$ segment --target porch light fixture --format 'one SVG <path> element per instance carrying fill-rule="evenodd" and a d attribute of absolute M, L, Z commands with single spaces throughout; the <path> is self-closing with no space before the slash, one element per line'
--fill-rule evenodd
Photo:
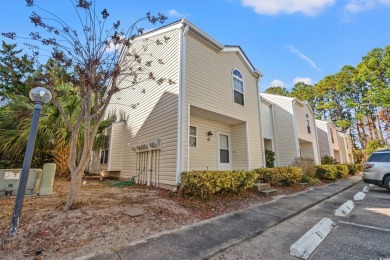
<path fill-rule="evenodd" d="M 213 135 L 212 131 L 208 131 L 207 134 L 208 136 L 212 136 Z"/>

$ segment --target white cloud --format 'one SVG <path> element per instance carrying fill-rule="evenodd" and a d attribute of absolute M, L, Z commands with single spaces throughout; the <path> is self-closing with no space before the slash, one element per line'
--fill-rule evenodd
<path fill-rule="evenodd" d="M 294 81 L 294 85 L 300 82 L 302 82 L 308 85 L 312 85 L 313 83 L 312 79 L 308 77 L 296 77 L 295 79 L 294 77 L 293 83 Z"/>
<path fill-rule="evenodd" d="M 314 68 L 319 71 L 322 71 L 315 63 L 312 59 L 305 55 L 299 50 L 294 47 L 293 45 L 288 45 L 290 46 L 287 46 L 290 50 L 291 51 L 296 54 L 301 58 L 306 61 Z"/>
<path fill-rule="evenodd" d="M 379 6 L 385 6 L 390 7 L 390 0 L 349 0 L 349 1 L 345 6 L 345 10 L 348 12 L 352 13 L 356 13 L 366 11 L 375 8 Z"/>
<path fill-rule="evenodd" d="M 276 79 L 275 79 L 271 82 L 271 86 L 276 86 L 285 87 L 285 83 L 283 81 Z"/>
<path fill-rule="evenodd" d="M 254 8 L 255 12 L 261 14 L 276 15 L 280 13 L 289 14 L 297 13 L 299 12 L 308 15 L 313 16 L 317 14 L 327 7 L 332 5 L 336 0 L 241 0 L 243 5 L 243 6 L 250 7 Z M 381 0 L 384 1 L 389 1 L 387 0 Z"/>
<path fill-rule="evenodd" d="M 180 17 L 180 18 L 185 16 L 185 15 L 181 13 L 174 9 L 171 9 L 167 12 L 168 16 L 173 17 Z"/>

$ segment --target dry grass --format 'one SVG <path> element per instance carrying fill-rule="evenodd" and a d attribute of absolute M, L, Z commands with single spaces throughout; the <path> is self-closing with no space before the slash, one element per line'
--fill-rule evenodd
<path fill-rule="evenodd" d="M 112 187 L 108 185 L 109 180 L 88 179 L 82 190 L 82 202 L 78 209 L 67 211 L 63 210 L 69 185 L 69 181 L 65 179 L 55 179 L 53 195 L 39 197 L 27 197 L 24 202 L 21 222 L 17 238 L 9 239 L 7 235 L 13 209 L 15 198 L 8 198 L 0 199 L 0 236 L 3 240 L 0 244 L 0 259 L 71 259 L 91 252 L 137 241 L 163 231 L 170 230 L 199 221 L 271 200 L 263 197 L 254 191 L 248 191 L 239 196 L 218 196 L 206 201 L 195 199 L 185 199 L 170 191 L 144 187 L 136 185 L 131 187 Z M 144 215 L 132 218 L 122 213 L 130 207 L 136 207 L 144 209 Z M 282 188 L 280 194 L 287 194 L 303 190 L 305 188 L 292 186 L 292 188 Z"/>

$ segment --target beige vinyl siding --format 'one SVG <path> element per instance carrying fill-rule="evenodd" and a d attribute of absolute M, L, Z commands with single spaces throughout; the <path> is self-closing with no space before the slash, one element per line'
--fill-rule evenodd
<path fill-rule="evenodd" d="M 244 122 L 243 124 L 233 125 L 231 128 L 231 134 L 232 164 L 232 168 L 233 170 L 237 170 L 248 169 L 248 163 L 247 165 L 248 160 L 246 135 L 246 125 Z"/>
<path fill-rule="evenodd" d="M 306 105 L 301 105 L 297 102 L 295 102 L 295 116 L 297 132 L 297 137 L 304 140 L 312 142 L 316 142 L 315 131 L 315 126 L 314 122 L 315 118 L 314 117 L 311 113 Z M 307 114 L 309 118 L 310 128 L 310 133 L 308 133 L 306 117 Z"/>
<path fill-rule="evenodd" d="M 339 142 L 337 134 L 337 130 L 331 123 L 330 126 L 330 130 L 331 130 L 333 134 L 333 138 L 334 142 L 332 143 L 332 147 L 333 149 L 338 151 L 340 148 Z M 331 137 L 330 138 L 331 140 Z"/>
<path fill-rule="evenodd" d="M 333 156 L 333 151 L 331 151 L 331 148 L 329 143 L 330 137 L 327 135 L 330 135 L 329 130 L 330 132 L 330 129 L 327 121 L 316 120 L 317 132 L 318 136 L 318 140 L 320 153 L 320 157 L 322 157 L 327 154 Z"/>
<path fill-rule="evenodd" d="M 263 132 L 262 131 L 263 137 L 263 138 L 267 138 L 272 140 L 275 138 L 273 137 L 274 133 L 273 124 L 272 107 L 264 102 L 265 101 L 261 101 L 261 125 Z"/>
<path fill-rule="evenodd" d="M 110 134 L 109 152 L 108 165 L 108 171 L 121 171 L 122 157 L 123 152 L 122 154 L 124 139 L 123 141 L 124 135 L 125 123 L 126 122 L 122 121 L 121 122 L 117 122 L 112 124 Z"/>
<path fill-rule="evenodd" d="M 121 155 L 117 154 L 111 159 L 116 162 L 122 157 L 122 161 L 120 177 L 130 177 L 135 175 L 136 161 L 136 153 L 132 150 L 132 146 L 160 138 L 162 143 L 159 162 L 160 178 L 160 184 L 176 185 L 177 130 L 178 92 L 179 50 L 179 28 L 165 33 L 154 36 L 147 41 L 148 47 L 143 56 L 143 62 L 153 59 L 151 70 L 156 78 L 164 78 L 173 80 L 176 83 L 171 85 L 165 82 L 159 86 L 155 81 L 147 80 L 133 87 L 127 87 L 131 85 L 131 78 L 123 78 L 120 86 L 123 90 L 117 93 L 112 98 L 106 113 L 116 113 L 119 118 L 121 113 L 125 113 L 126 124 L 124 130 L 124 134 L 123 151 Z M 133 45 L 137 50 L 141 50 L 146 41 L 139 39 Z M 158 39 L 164 44 L 159 46 L 154 42 Z M 170 38 L 167 44 L 163 39 L 164 35 Z M 157 59 L 161 59 L 165 64 L 159 64 Z M 153 53 L 153 58 L 148 54 Z"/>
<path fill-rule="evenodd" d="M 352 145 L 352 141 L 351 137 L 347 134 L 345 134 L 346 149 L 347 157 L 347 162 L 350 163 L 354 163 L 353 152 Z"/>
<path fill-rule="evenodd" d="M 345 142 L 345 138 L 343 133 L 338 133 L 338 136 L 340 148 L 340 159 L 341 159 L 340 163 L 348 163 L 347 156 L 346 146 Z"/>
<path fill-rule="evenodd" d="M 259 111 L 257 78 L 245 64 L 236 52 L 219 52 L 215 49 L 189 32 L 187 36 L 186 45 L 185 87 L 186 91 L 185 104 L 185 122 L 188 122 L 188 105 L 194 106 L 246 122 L 248 124 L 250 168 L 257 168 L 263 166 L 263 149 L 261 140 L 260 119 Z M 232 73 L 233 69 L 237 69 L 242 73 L 244 84 L 244 97 L 245 107 L 234 102 L 233 96 Z M 189 156 L 185 150 L 184 157 Z M 184 136 L 188 136 L 187 128 Z M 186 150 L 187 145 L 184 145 Z"/>
<path fill-rule="evenodd" d="M 299 156 L 297 150 L 298 145 L 297 142 L 298 141 L 295 135 L 294 122 L 293 118 L 292 103 L 293 98 L 287 98 L 275 95 L 265 94 L 262 93 L 261 96 L 263 98 L 268 102 L 273 103 L 274 114 L 275 132 L 275 137 L 276 153 L 275 155 L 277 166 L 286 166 L 291 164 L 295 157 Z"/>
<path fill-rule="evenodd" d="M 313 146 L 309 148 L 313 151 L 314 159 L 318 165 L 319 163 L 320 165 L 320 156 L 318 152 L 318 143 L 316 133 L 315 118 L 314 116 L 309 109 L 308 105 L 306 104 L 302 105 L 297 102 L 296 101 L 294 105 L 295 107 L 295 117 L 297 133 L 297 137 L 300 139 L 311 142 Z M 310 133 L 308 133 L 306 115 L 309 117 Z M 313 157 L 307 154 L 303 155 L 302 153 L 302 156 L 309 157 Z"/>
<path fill-rule="evenodd" d="M 276 166 L 287 166 L 291 164 L 294 158 L 298 156 L 297 151 L 297 140 L 294 131 L 294 124 L 292 115 L 278 105 L 274 105 L 275 127 L 276 144 L 277 148 L 276 158 L 278 165 Z"/>
<path fill-rule="evenodd" d="M 195 126 L 197 129 L 197 147 L 190 147 L 190 170 L 218 170 L 218 132 L 231 133 L 231 129 L 229 125 L 224 124 L 213 121 L 208 120 L 201 118 L 190 116 L 190 126 Z M 211 136 L 207 135 L 208 131 L 210 131 L 214 134 Z M 210 141 L 207 141 L 209 137 Z"/>

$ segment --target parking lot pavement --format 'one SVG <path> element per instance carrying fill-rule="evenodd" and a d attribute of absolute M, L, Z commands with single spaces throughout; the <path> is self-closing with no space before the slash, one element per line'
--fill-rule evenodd
<path fill-rule="evenodd" d="M 348 200 L 352 200 L 354 195 L 367 185 L 363 183 L 360 183 L 329 199 L 328 199 L 296 216 L 273 227 L 261 234 L 227 249 L 213 256 L 211 259 L 298 259 L 290 255 L 290 246 L 323 218 L 326 217 L 330 218 L 336 225 L 331 232 L 311 255 L 308 259 L 390 259 L 390 193 L 385 189 L 378 187 L 371 188 L 362 201 L 355 201 L 355 206 L 349 214 L 345 217 L 335 216 L 335 210 Z"/>

